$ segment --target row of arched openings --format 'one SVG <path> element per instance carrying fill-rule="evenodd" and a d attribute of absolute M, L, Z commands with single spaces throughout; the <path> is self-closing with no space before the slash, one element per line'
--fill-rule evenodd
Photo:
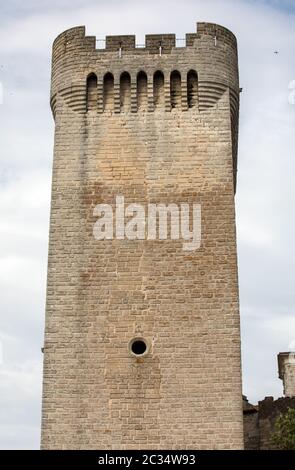
<path fill-rule="evenodd" d="M 171 108 L 181 108 L 182 104 L 182 95 L 183 93 L 181 79 L 181 75 L 179 71 L 173 71 L 170 75 L 170 102 Z M 131 104 L 131 78 L 129 72 L 123 72 L 120 77 L 120 109 L 123 111 L 129 111 Z M 188 108 L 196 107 L 198 100 L 198 77 L 196 71 L 192 70 L 187 73 L 186 88 L 186 96 Z M 147 110 L 148 104 L 148 82 L 147 75 L 144 71 L 140 71 L 137 75 L 137 108 L 141 110 Z M 164 74 L 160 71 L 156 71 L 153 77 L 153 100 L 155 108 L 165 107 Z M 110 110 L 114 109 L 114 76 L 109 72 L 105 74 L 103 81 L 103 110 Z M 87 110 L 96 109 L 98 97 L 97 84 L 97 76 L 93 73 L 87 77 Z"/>

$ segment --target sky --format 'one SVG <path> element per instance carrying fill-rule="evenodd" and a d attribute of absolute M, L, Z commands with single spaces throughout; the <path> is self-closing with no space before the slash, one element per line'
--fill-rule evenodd
<path fill-rule="evenodd" d="M 87 34 L 102 39 L 108 34 L 137 34 L 137 43 L 143 43 L 145 33 L 174 33 L 181 39 L 188 32 L 194 32 L 196 21 L 214 22 L 230 28 L 238 37 L 241 87 L 241 101 L 238 182 L 236 200 L 242 342 L 243 392 L 254 404 L 266 396 L 282 397 L 282 384 L 277 375 L 277 352 L 295 350 L 295 293 L 294 282 L 295 260 L 293 243 L 295 239 L 294 197 L 295 99 L 295 0 L 194 0 L 170 1 L 64 0 L 14 0 L 0 3 L 0 258 L 0 449 L 39 449 L 42 373 L 42 348 L 43 341 L 51 178 L 54 126 L 49 105 L 51 47 L 54 37 L 71 26 L 85 25 Z"/>

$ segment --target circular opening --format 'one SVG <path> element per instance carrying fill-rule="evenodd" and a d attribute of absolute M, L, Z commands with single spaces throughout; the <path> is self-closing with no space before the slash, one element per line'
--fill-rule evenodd
<path fill-rule="evenodd" d="M 142 339 L 141 338 L 137 338 L 137 339 L 132 340 L 130 345 L 130 349 L 133 354 L 137 356 L 140 356 L 145 354 L 147 350 L 147 346 L 146 342 Z"/>

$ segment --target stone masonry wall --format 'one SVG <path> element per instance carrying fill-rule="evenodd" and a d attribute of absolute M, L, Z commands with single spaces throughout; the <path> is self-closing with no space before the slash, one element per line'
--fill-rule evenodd
<path fill-rule="evenodd" d="M 271 440 L 275 429 L 275 423 L 279 416 L 285 414 L 289 408 L 295 408 L 295 397 L 284 397 L 274 400 L 273 397 L 267 397 L 263 400 L 259 401 L 258 405 L 254 407 L 253 405 L 244 406 L 244 445 L 246 450 L 275 450 L 276 448 Z"/>
<path fill-rule="evenodd" d="M 280 414 L 284 414 L 290 408 L 295 408 L 295 397 L 291 398 L 285 397 L 275 400 L 274 401 L 272 397 L 268 397 L 263 400 L 259 402 L 259 437 L 260 435 L 259 446 L 260 450 L 270 450 L 275 448 L 271 441 L 271 438 L 275 428 L 275 423 Z"/>
<path fill-rule="evenodd" d="M 283 381 L 284 393 L 285 397 L 295 397 L 295 352 L 283 352 L 278 354 L 278 360 L 279 378 Z"/>

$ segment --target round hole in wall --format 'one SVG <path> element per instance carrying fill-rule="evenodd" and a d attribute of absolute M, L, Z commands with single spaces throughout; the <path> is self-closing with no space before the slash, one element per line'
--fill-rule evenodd
<path fill-rule="evenodd" d="M 134 338 L 130 341 L 129 346 L 129 350 L 131 354 L 138 357 L 139 356 L 144 356 L 148 351 L 148 346 L 146 341 L 144 338 L 138 337 L 139 338 Z"/>

